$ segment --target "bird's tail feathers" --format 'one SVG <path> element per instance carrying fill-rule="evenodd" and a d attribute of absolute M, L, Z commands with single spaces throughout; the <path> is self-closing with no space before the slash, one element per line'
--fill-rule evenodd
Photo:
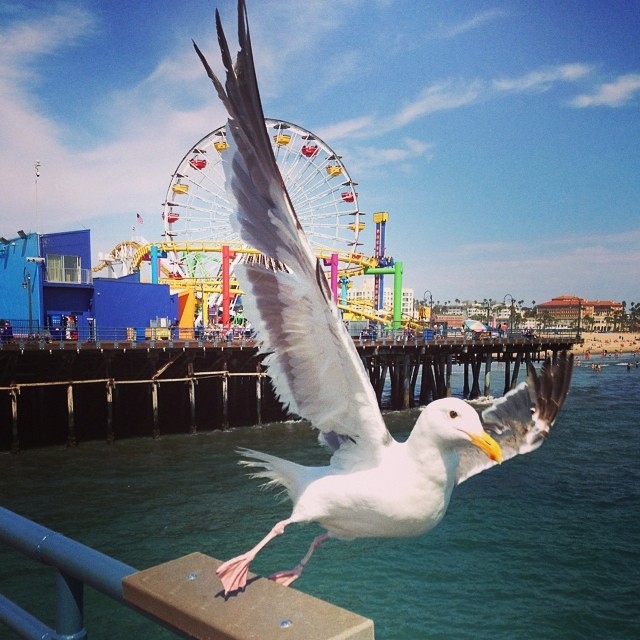
<path fill-rule="evenodd" d="M 268 481 L 261 485 L 264 489 L 284 488 L 291 499 L 294 500 L 300 491 L 300 481 L 305 473 L 303 466 L 281 458 L 265 453 L 246 448 L 238 448 L 236 452 L 244 458 L 239 462 L 244 467 L 261 470 L 250 474 L 252 478 L 266 479 Z"/>

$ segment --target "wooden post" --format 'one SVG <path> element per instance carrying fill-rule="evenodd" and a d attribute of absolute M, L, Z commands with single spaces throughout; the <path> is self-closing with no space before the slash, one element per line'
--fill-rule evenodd
<path fill-rule="evenodd" d="M 385 361 L 382 365 L 378 365 L 379 377 L 377 383 L 376 393 L 379 403 L 381 402 L 382 396 L 387 375 L 388 371 L 388 363 Z"/>
<path fill-rule="evenodd" d="M 189 405 L 190 407 L 190 424 L 189 433 L 194 436 L 197 432 L 196 415 L 196 405 L 195 388 L 196 380 L 192 377 L 188 382 Z"/>
<path fill-rule="evenodd" d="M 226 368 L 227 365 L 225 361 L 225 369 L 221 378 L 222 386 L 222 426 L 223 430 L 229 429 L 228 402 L 228 372 Z"/>
<path fill-rule="evenodd" d="M 426 375 L 427 379 L 427 397 L 430 393 L 430 401 L 437 399 L 437 394 L 435 378 L 435 364 L 431 356 L 426 363 L 426 367 L 423 371 L 423 375 Z"/>
<path fill-rule="evenodd" d="M 469 355 L 465 354 L 465 358 L 463 366 L 464 375 L 463 384 L 463 398 L 468 400 L 470 391 L 469 380 L 469 365 L 468 356 Z"/>
<path fill-rule="evenodd" d="M 516 355 L 516 359 L 514 363 L 513 371 L 510 384 L 510 389 L 514 389 L 516 386 L 523 355 L 520 350 Z"/>
<path fill-rule="evenodd" d="M 262 369 L 260 363 L 257 363 L 256 368 L 256 422 L 257 426 L 262 424 L 262 402 L 263 380 Z"/>
<path fill-rule="evenodd" d="M 421 381 L 419 395 L 419 405 L 426 405 L 426 364 L 427 359 L 425 350 L 423 350 L 418 368 L 421 369 Z"/>
<path fill-rule="evenodd" d="M 106 386 L 106 391 L 107 413 L 106 421 L 107 431 L 107 443 L 112 444 L 115 440 L 113 424 L 113 393 L 115 384 L 113 379 L 108 379 Z"/>
<path fill-rule="evenodd" d="M 439 358 L 439 353 L 434 359 L 433 363 L 434 383 L 434 394 L 433 399 L 440 399 L 441 397 L 442 384 L 441 379 L 441 370 Z"/>
<path fill-rule="evenodd" d="M 447 356 L 446 371 L 446 396 L 451 398 L 452 392 L 451 380 L 452 376 L 452 356 L 450 353 Z"/>
<path fill-rule="evenodd" d="M 511 351 L 505 352 L 505 376 L 504 389 L 503 393 L 506 394 L 510 390 L 511 386 L 510 374 L 511 366 Z"/>
<path fill-rule="evenodd" d="M 152 410 L 153 430 L 152 434 L 154 439 L 158 439 L 160 435 L 159 424 L 158 397 L 158 380 L 151 380 L 151 396 Z"/>
<path fill-rule="evenodd" d="M 75 435 L 74 401 L 73 396 L 73 384 L 68 384 L 66 393 L 67 397 L 68 423 L 67 446 L 69 447 L 76 446 L 77 443 Z"/>
<path fill-rule="evenodd" d="M 489 350 L 486 355 L 485 368 L 485 373 L 484 396 L 489 398 L 491 391 L 491 378 L 492 358 L 492 354 Z"/>
<path fill-rule="evenodd" d="M 412 408 L 415 407 L 415 403 L 416 387 L 420 366 L 419 362 L 412 366 L 411 372 L 410 393 L 410 405 Z"/>
<path fill-rule="evenodd" d="M 395 384 L 393 388 L 394 401 L 393 406 L 394 409 L 403 409 L 403 397 L 404 393 L 403 380 L 403 362 L 397 355 L 394 359 L 393 367 Z"/>
<path fill-rule="evenodd" d="M 481 354 L 471 354 L 472 360 L 472 383 L 470 395 L 470 399 L 475 399 L 480 396 L 479 377 L 480 370 L 481 364 Z"/>
<path fill-rule="evenodd" d="M 19 387 L 12 386 L 10 393 L 11 404 L 12 424 L 12 434 L 11 453 L 19 453 L 18 420 L 18 396 L 20 391 Z"/>
<path fill-rule="evenodd" d="M 403 358 L 402 377 L 402 409 L 409 409 L 411 405 L 410 400 L 410 356 L 405 353 Z"/>
<path fill-rule="evenodd" d="M 196 381 L 194 374 L 193 362 L 191 360 L 188 364 L 188 374 L 190 377 L 188 381 L 188 388 L 190 412 L 190 425 L 189 432 L 192 436 L 197 433 L 196 416 L 196 404 L 195 387 Z"/>

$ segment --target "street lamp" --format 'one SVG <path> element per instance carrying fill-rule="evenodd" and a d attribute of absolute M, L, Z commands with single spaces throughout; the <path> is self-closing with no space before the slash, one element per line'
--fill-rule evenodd
<path fill-rule="evenodd" d="M 38 232 L 39 228 L 39 213 L 38 190 L 38 180 L 40 176 L 41 163 L 37 160 L 34 166 L 35 172 L 35 205 L 36 223 L 36 227 L 35 231 Z"/>
<path fill-rule="evenodd" d="M 483 299 L 483 305 L 486 310 L 486 325 L 489 326 L 490 320 L 491 303 L 491 299 L 485 299 L 487 298 Z"/>

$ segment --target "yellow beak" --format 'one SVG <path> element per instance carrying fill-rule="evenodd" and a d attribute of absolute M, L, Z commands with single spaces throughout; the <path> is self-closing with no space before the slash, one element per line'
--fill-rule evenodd
<path fill-rule="evenodd" d="M 502 463 L 502 452 L 500 446 L 496 440 L 490 436 L 486 431 L 481 435 L 477 435 L 472 433 L 468 433 L 472 443 L 487 455 L 489 459 L 498 463 Z"/>

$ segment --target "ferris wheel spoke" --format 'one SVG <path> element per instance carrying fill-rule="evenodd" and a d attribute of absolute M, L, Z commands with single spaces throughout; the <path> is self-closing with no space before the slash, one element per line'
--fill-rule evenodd
<path fill-rule="evenodd" d="M 212 180 L 202 180 L 198 182 L 192 178 L 188 178 L 188 184 L 194 188 L 194 193 L 192 194 L 187 193 L 184 195 L 191 195 L 191 197 L 203 197 L 200 193 L 208 194 L 210 198 L 224 202 L 226 201 L 226 193 L 224 185 Z"/>

